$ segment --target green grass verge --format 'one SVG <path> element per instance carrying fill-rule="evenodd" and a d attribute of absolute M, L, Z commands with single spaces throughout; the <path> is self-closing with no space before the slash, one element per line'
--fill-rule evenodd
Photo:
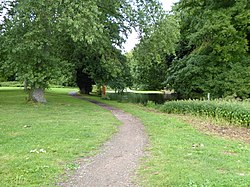
<path fill-rule="evenodd" d="M 139 171 L 140 181 L 143 186 L 156 187 L 154 186 L 166 187 L 164 186 L 183 187 L 249 187 L 250 181 L 250 145 L 239 141 L 235 141 L 215 136 L 205 134 L 193 128 L 189 125 L 177 119 L 166 114 L 159 113 L 155 113 L 145 110 L 146 108 L 138 105 L 130 104 L 118 103 L 114 101 L 102 100 L 95 97 L 91 97 L 105 103 L 122 109 L 141 119 L 145 126 L 150 140 L 149 157 L 145 158 Z"/>
<path fill-rule="evenodd" d="M 50 89 L 47 93 L 48 104 L 41 104 L 27 103 L 25 100 L 26 95 L 21 89 L 13 88 L 0 88 L 0 180 L 0 186 L 54 186 L 66 169 L 74 169 L 78 167 L 73 161 L 80 157 L 88 156 L 95 153 L 101 144 L 107 140 L 116 130 L 117 126 L 120 122 L 109 112 L 95 105 L 85 101 L 73 98 L 67 95 L 70 89 Z"/>
<path fill-rule="evenodd" d="M 217 100 L 211 101 L 189 100 L 182 100 L 178 101 L 171 101 L 167 102 L 163 105 L 155 106 L 155 108 L 159 109 L 159 110 L 167 113 L 188 114 L 203 116 L 214 117 L 212 118 L 222 119 L 232 124 L 244 127 L 249 127 L 250 125 L 250 102 L 228 101 L 223 101 Z"/>

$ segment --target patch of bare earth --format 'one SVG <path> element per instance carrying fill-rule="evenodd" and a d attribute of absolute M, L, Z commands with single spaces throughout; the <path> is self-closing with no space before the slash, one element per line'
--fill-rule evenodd
<path fill-rule="evenodd" d="M 75 174 L 69 176 L 69 180 L 67 182 L 58 184 L 61 186 L 94 187 L 99 187 L 110 186 L 115 187 L 138 186 L 134 181 L 134 177 L 136 176 L 136 169 L 138 168 L 140 160 L 144 155 L 144 150 L 148 142 L 147 137 L 144 131 L 144 127 L 142 123 L 136 118 L 129 114 L 101 103 L 91 100 L 85 99 L 100 106 L 106 109 L 111 111 L 116 118 L 122 122 L 122 124 L 119 128 L 117 133 L 107 142 L 102 146 L 100 153 L 93 157 L 87 158 L 80 160 L 80 167 L 76 170 Z M 73 96 L 83 100 L 84 98 L 78 95 Z"/>
<path fill-rule="evenodd" d="M 250 144 L 250 128 L 246 128 L 234 126 L 233 125 L 217 123 L 215 121 L 207 119 L 197 117 L 188 115 L 183 115 L 167 114 L 174 117 L 176 117 L 191 125 L 200 131 L 205 132 L 203 133 L 211 134 L 222 137 L 238 140 L 240 140 Z"/>

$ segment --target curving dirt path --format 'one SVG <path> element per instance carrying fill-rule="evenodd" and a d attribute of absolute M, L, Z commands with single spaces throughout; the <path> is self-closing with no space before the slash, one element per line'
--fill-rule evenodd
<path fill-rule="evenodd" d="M 108 186 L 113 187 L 138 186 L 133 182 L 133 180 L 136 174 L 136 170 L 138 166 L 140 160 L 144 155 L 144 150 L 148 142 L 147 137 L 144 131 L 144 127 L 142 123 L 136 118 L 131 115 L 120 110 L 98 102 L 85 98 L 73 93 L 69 94 L 77 98 L 86 100 L 98 105 L 106 109 L 111 111 L 116 118 L 122 122 L 122 125 L 120 125 L 118 131 L 109 141 L 105 143 L 101 149 L 100 153 L 93 157 L 81 160 L 80 167 L 74 175 L 70 176 L 70 180 L 65 183 L 61 183 L 60 186 L 95 187 L 104 187 Z"/>

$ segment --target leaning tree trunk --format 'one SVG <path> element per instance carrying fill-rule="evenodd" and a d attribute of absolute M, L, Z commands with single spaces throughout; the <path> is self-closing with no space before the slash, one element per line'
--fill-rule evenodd
<path fill-rule="evenodd" d="M 32 88 L 34 89 L 30 89 L 29 92 L 29 100 L 34 102 L 41 103 L 45 103 L 47 102 L 45 98 L 44 91 L 44 89 L 42 88 Z"/>

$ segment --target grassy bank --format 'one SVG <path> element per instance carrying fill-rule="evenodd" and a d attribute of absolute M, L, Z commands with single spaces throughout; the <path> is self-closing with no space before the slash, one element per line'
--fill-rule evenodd
<path fill-rule="evenodd" d="M 142 186 L 148 186 L 152 187 L 156 186 L 191 187 L 207 187 L 214 186 L 218 187 L 222 186 L 237 187 L 248 187 L 250 183 L 250 162 L 249 158 L 250 154 L 250 145 L 239 141 L 235 141 L 210 135 L 204 134 L 193 128 L 188 124 L 166 114 L 157 113 L 153 113 L 138 105 L 119 103 L 111 101 L 96 99 L 116 107 L 118 107 L 140 118 L 145 125 L 150 140 L 149 157 L 145 158 L 139 171 L 140 178 Z"/>
<path fill-rule="evenodd" d="M 80 157 L 84 157 L 94 153 L 102 143 L 108 139 L 116 130 L 116 128 L 119 123 L 109 112 L 95 105 L 85 101 L 69 97 L 67 94 L 72 89 L 51 89 L 46 93 L 48 101 L 47 105 L 41 104 L 26 103 L 25 98 L 25 94 L 21 89 L 15 88 L 0 88 L 0 174 L 1 186 L 53 186 L 58 181 L 58 177 L 67 170 L 74 169 L 78 167 L 73 161 Z"/>

